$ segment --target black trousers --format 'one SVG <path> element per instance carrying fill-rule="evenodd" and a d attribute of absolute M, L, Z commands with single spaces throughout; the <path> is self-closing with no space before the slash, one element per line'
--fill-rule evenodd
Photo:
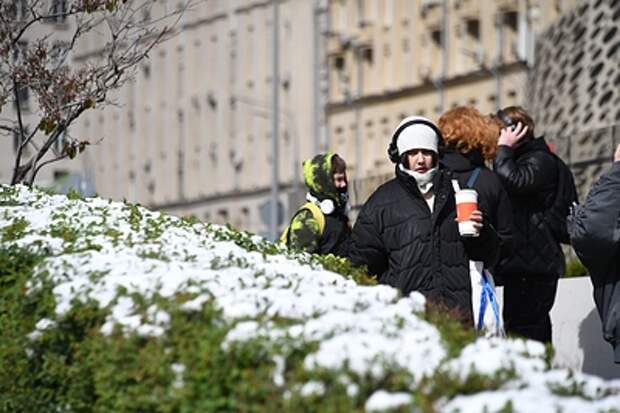
<path fill-rule="evenodd" d="M 558 283 L 558 275 L 527 275 L 519 277 L 505 277 L 504 282 L 504 307 L 503 314 L 506 331 L 512 335 L 516 335 L 546 343 L 551 343 L 552 338 L 551 323 L 549 313 L 554 304 Z"/>

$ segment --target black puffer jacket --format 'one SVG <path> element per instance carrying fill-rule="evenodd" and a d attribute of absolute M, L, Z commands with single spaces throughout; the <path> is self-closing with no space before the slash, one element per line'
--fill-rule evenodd
<path fill-rule="evenodd" d="M 568 218 L 568 226 L 573 246 L 579 257 L 589 270 L 594 289 L 594 298 L 603 326 L 603 337 L 614 347 L 614 361 L 620 364 L 620 201 L 620 162 L 615 162 L 610 172 L 602 176 L 592 188 L 584 204 L 576 207 L 574 213 Z"/>
<path fill-rule="evenodd" d="M 512 248 L 512 208 L 507 194 L 498 176 L 486 167 L 483 156 L 479 150 L 463 154 L 452 148 L 448 147 L 444 152 L 441 162 L 452 174 L 458 181 L 461 188 L 465 188 L 468 181 L 476 168 L 480 168 L 480 173 L 472 187 L 479 193 L 479 208 L 485 215 L 491 225 L 495 228 L 500 240 L 500 259 L 510 256 Z M 496 284 L 501 285 L 501 280 L 496 276 Z"/>
<path fill-rule="evenodd" d="M 381 283 L 397 287 L 405 294 L 419 290 L 429 301 L 446 305 L 459 311 L 468 323 L 472 318 L 471 290 L 468 259 L 484 261 L 491 266 L 497 257 L 499 241 L 493 228 L 485 224 L 481 236 L 474 238 L 461 238 L 457 228 L 454 194 L 448 173 L 440 169 L 434 179 L 435 205 L 432 215 L 413 178 L 396 168 L 396 177 L 379 187 L 362 207 L 353 230 L 350 258 L 354 264 L 366 265 L 371 273 L 377 275 Z"/>
<path fill-rule="evenodd" d="M 326 254 L 330 253 L 342 257 L 346 257 L 349 252 L 351 240 L 351 230 L 348 218 L 344 212 L 342 207 L 332 214 L 325 215 L 325 226 L 323 234 L 319 242 L 317 254 Z"/>
<path fill-rule="evenodd" d="M 502 259 L 496 268 L 499 275 L 505 280 L 509 277 L 515 277 L 545 275 L 560 276 L 565 272 L 564 255 L 559 244 L 554 238 L 544 219 L 544 211 L 552 206 L 558 183 L 558 172 L 555 158 L 542 137 L 528 141 L 514 150 L 508 146 L 500 145 L 494 162 L 494 170 L 500 177 L 508 194 L 513 210 L 513 223 L 512 254 Z"/>

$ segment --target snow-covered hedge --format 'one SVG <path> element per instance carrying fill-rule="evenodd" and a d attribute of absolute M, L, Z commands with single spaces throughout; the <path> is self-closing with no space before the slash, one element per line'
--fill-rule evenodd
<path fill-rule="evenodd" d="M 124 203 L 47 194 L 22 187 L 1 186 L 0 195 L 0 411 L 116 411 L 206 412 L 417 411 L 429 412 L 536 411 L 618 411 L 620 404 L 620 381 L 610 382 L 565 370 L 549 369 L 544 346 L 530 341 L 477 338 L 441 313 L 424 314 L 424 298 L 417 294 L 403 298 L 392 288 L 375 285 L 373 280 L 341 259 L 288 252 L 253 235 L 218 226 L 184 220 Z"/>

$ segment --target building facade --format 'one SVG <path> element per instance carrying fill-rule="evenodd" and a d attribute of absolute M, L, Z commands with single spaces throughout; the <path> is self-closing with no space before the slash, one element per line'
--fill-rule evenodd
<path fill-rule="evenodd" d="M 265 234 L 269 224 L 266 203 L 269 198 L 274 158 L 272 153 L 273 5 L 271 1 L 244 1 L 213 0 L 199 3 L 184 15 L 178 26 L 176 35 L 156 49 L 135 75 L 135 81 L 125 86 L 117 100 L 122 103 L 120 107 L 91 112 L 81 120 L 81 134 L 104 139 L 88 154 L 90 167 L 94 169 L 95 183 L 99 194 L 118 199 L 123 198 L 181 215 L 192 214 L 204 221 L 231 224 L 235 227 Z M 316 86 L 315 23 L 321 11 L 319 1 L 291 0 L 279 3 L 279 179 L 282 206 L 286 207 L 289 193 L 301 184 L 301 160 L 312 155 L 317 146 L 315 120 L 324 115 L 315 113 Z M 170 6 L 173 2 L 156 2 L 158 8 Z"/>
<path fill-rule="evenodd" d="M 279 3 L 279 83 L 278 176 L 281 230 L 305 193 L 301 172 L 301 161 L 320 151 L 331 150 L 341 154 L 348 163 L 354 210 L 393 172 L 385 151 L 393 128 L 404 117 L 415 113 L 436 120 L 444 110 L 460 105 L 473 105 L 485 113 L 510 104 L 527 104 L 527 72 L 533 62 L 535 37 L 562 13 L 574 7 L 577 0 L 283 0 Z M 99 195 L 138 203 L 180 215 L 192 214 L 204 221 L 228 224 L 266 236 L 269 226 L 270 190 L 273 180 L 272 110 L 273 86 L 273 0 L 209 0 L 197 3 L 179 22 L 175 36 L 152 52 L 115 99 L 119 106 L 92 110 L 82 116 L 72 132 L 95 143 L 69 165 L 90 177 Z M 94 37 L 73 56 L 77 65 L 99 51 L 103 41 Z M 154 2 L 154 16 L 178 5 L 176 1 L 160 0 Z"/>
<path fill-rule="evenodd" d="M 484 113 L 495 112 L 498 108 L 516 104 L 529 107 L 528 70 L 534 60 L 534 47 L 538 34 L 562 13 L 574 7 L 577 1 L 484 0 L 418 1 L 350 1 L 332 0 L 330 4 L 330 24 L 328 49 L 329 67 L 329 98 L 327 112 L 330 147 L 345 157 L 355 178 L 353 200 L 356 205 L 361 204 L 380 182 L 393 176 L 393 167 L 385 153 L 393 129 L 407 115 L 421 115 L 436 121 L 445 110 L 464 105 L 474 106 Z"/>
<path fill-rule="evenodd" d="M 582 200 L 595 180 L 610 167 L 615 149 L 620 140 L 620 1 L 581 1 L 576 8 L 564 14 L 562 18 L 550 25 L 539 38 L 536 51 L 536 61 L 532 69 L 531 98 L 533 108 L 538 117 L 541 126 L 540 130 L 555 147 L 557 152 L 571 167 Z"/>

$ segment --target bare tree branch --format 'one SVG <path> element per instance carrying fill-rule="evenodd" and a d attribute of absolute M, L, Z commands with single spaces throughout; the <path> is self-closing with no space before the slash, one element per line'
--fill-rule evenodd
<path fill-rule="evenodd" d="M 37 175 L 41 168 L 52 163 L 68 158 L 68 156 L 65 152 L 65 154 L 60 155 L 50 160 L 48 160 L 38 165 L 34 171 L 33 177 L 33 181 L 34 181 L 34 177 Z"/>
<path fill-rule="evenodd" d="M 12 134 L 16 132 L 17 129 L 8 126 L 0 125 L 0 130 L 6 131 Z"/>
<path fill-rule="evenodd" d="M 38 151 L 39 149 L 37 145 L 32 141 L 33 137 L 35 136 L 37 132 L 37 128 L 34 128 L 27 138 L 22 141 L 20 146 L 21 146 L 22 149 L 26 147 L 29 144 L 33 145 L 34 149 Z"/>
<path fill-rule="evenodd" d="M 12 133 L 17 129 L 20 142 L 15 160 L 12 183 L 22 182 L 31 185 L 39 172 L 45 165 L 76 156 L 89 143 L 83 139 L 66 139 L 61 150 L 57 144 L 79 116 L 89 109 L 114 105 L 114 93 L 132 79 L 139 64 L 148 57 L 154 48 L 175 35 L 175 28 L 193 0 L 186 0 L 183 7 L 151 18 L 146 16 L 156 3 L 151 0 L 116 1 L 110 0 L 68 0 L 67 8 L 62 10 L 49 8 L 50 2 L 38 0 L 23 0 L 29 9 L 20 13 L 19 19 L 12 19 L 9 0 L 0 2 L 0 110 L 12 96 L 19 97 L 20 87 L 27 87 L 32 98 L 29 107 L 29 124 L 34 125 L 33 130 L 27 130 L 22 119 L 23 106 L 16 100 L 17 118 L 6 123 L 0 130 Z M 69 19 L 68 24 L 72 31 L 58 39 L 58 32 L 53 31 L 46 35 L 34 37 L 30 33 L 40 33 L 33 29 L 49 19 Z M 102 38 L 99 48 L 81 47 L 87 35 Z M 26 162 L 23 158 L 28 145 L 36 149 Z M 21 39 L 27 39 L 28 43 L 22 46 Z"/>
<path fill-rule="evenodd" d="M 14 77 L 13 83 L 14 97 L 16 105 L 17 118 L 18 122 L 18 135 L 20 144 L 18 148 L 13 176 L 11 182 L 12 185 L 16 183 L 17 173 L 20 163 L 23 150 L 21 143 L 24 137 L 24 129 L 22 116 L 21 109 L 21 104 L 19 94 L 19 88 L 17 82 Z"/>

